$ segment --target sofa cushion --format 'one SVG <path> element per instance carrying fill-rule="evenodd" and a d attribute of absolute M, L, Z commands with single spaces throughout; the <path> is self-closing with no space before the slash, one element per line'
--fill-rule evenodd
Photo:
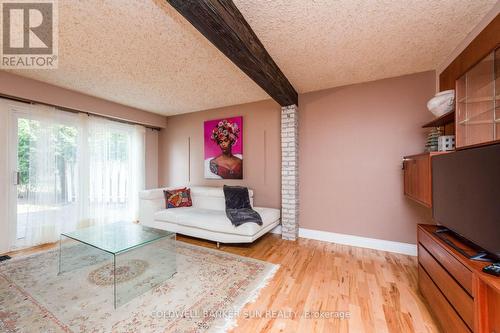
<path fill-rule="evenodd" d="M 224 192 L 222 187 L 200 186 L 190 186 L 192 195 L 193 196 L 212 197 L 225 198 Z M 253 196 L 253 190 L 249 189 L 249 195 L 251 199 Z"/>
<path fill-rule="evenodd" d="M 185 226 L 203 229 L 215 232 L 248 236 L 253 236 L 262 229 L 279 219 L 280 213 L 279 209 L 256 207 L 253 208 L 262 216 L 263 225 L 260 226 L 255 223 L 246 223 L 238 227 L 233 226 L 224 211 L 192 207 L 183 207 L 175 209 L 164 209 L 154 214 L 155 220 L 158 221 L 170 222 Z"/>
<path fill-rule="evenodd" d="M 166 209 L 172 208 L 187 207 L 192 207 L 192 202 L 189 188 L 180 188 L 182 189 L 168 190 L 164 190 L 164 195 L 166 203 Z"/>
<path fill-rule="evenodd" d="M 192 199 L 193 207 L 216 210 L 225 211 L 225 198 L 223 190 L 221 187 L 197 186 L 191 186 L 191 195 Z M 253 191 L 249 189 L 249 193 L 251 204 L 253 204 Z"/>

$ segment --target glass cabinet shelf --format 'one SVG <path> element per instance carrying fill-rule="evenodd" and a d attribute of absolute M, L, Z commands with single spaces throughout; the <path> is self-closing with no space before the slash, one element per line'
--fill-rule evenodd
<path fill-rule="evenodd" d="M 488 55 L 456 81 L 456 144 L 457 148 L 465 147 L 500 140 L 500 72 L 499 68 L 500 64 L 500 49 L 497 49 L 488 54 Z"/>

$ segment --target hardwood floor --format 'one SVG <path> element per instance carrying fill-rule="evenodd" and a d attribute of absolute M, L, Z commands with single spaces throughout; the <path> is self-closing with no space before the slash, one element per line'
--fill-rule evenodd
<path fill-rule="evenodd" d="M 440 332 L 417 289 L 417 258 L 409 256 L 300 238 L 297 242 L 286 241 L 274 234 L 268 234 L 251 245 L 221 245 L 221 250 L 270 262 L 281 265 L 280 269 L 267 287 L 262 290 L 257 301 L 246 306 L 243 311 L 251 314 L 275 310 L 274 318 L 240 318 L 237 327 L 233 332 L 406 332 Z M 350 312 L 350 319 L 328 318 L 281 318 L 291 311 L 299 314 L 305 312 L 327 315 L 342 311 Z M 198 245 L 215 248 L 214 243 L 178 235 L 179 240 Z"/>
<path fill-rule="evenodd" d="M 282 240 L 278 235 L 268 234 L 252 244 L 244 245 L 221 245 L 221 250 L 270 262 L 280 265 L 280 269 L 269 283 L 261 292 L 256 302 L 247 305 L 241 313 L 248 314 L 249 318 L 240 317 L 238 325 L 232 332 L 377 332 L 440 332 L 417 289 L 417 259 L 414 257 L 299 238 L 296 242 Z M 216 249 L 215 243 L 179 235 L 177 240 Z M 41 247 L 10 254 L 12 256 L 28 254 L 55 246 L 47 245 Z M 338 318 L 339 312 L 351 315 L 344 319 Z"/>

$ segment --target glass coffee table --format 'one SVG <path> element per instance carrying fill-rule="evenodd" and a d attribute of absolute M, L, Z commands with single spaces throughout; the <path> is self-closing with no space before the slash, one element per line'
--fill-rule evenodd
<path fill-rule="evenodd" d="M 91 272 L 88 279 L 98 286 L 113 285 L 114 308 L 121 306 L 137 296 L 157 286 L 174 275 L 177 269 L 176 264 L 176 254 L 175 233 L 149 227 L 129 222 L 119 222 L 115 223 L 81 229 L 71 232 L 61 234 L 59 254 L 59 275 L 88 266 L 96 266 L 96 269 Z"/>

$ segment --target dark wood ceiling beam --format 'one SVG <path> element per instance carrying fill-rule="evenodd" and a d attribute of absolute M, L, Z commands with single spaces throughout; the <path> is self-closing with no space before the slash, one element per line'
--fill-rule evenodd
<path fill-rule="evenodd" d="M 213 44 L 254 81 L 276 101 L 283 106 L 298 104 L 298 96 L 296 91 L 268 53 L 239 10 L 231 0 L 165 0 L 171 5 Z"/>

